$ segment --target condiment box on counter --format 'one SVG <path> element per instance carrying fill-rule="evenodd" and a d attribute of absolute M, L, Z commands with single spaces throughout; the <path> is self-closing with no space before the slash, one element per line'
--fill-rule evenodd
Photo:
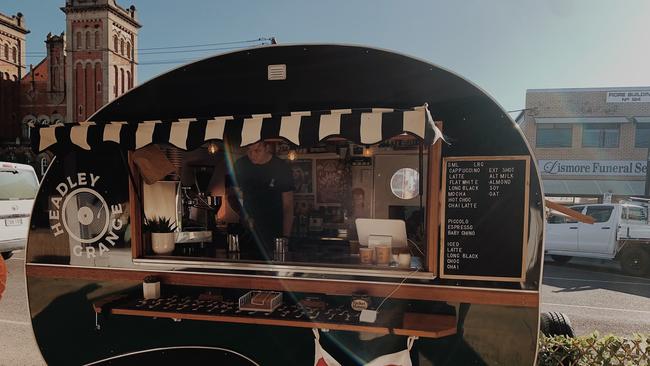
<path fill-rule="evenodd" d="M 246 311 L 253 311 L 272 312 L 282 304 L 282 292 L 266 291 L 250 291 L 239 298 L 239 309 Z"/>

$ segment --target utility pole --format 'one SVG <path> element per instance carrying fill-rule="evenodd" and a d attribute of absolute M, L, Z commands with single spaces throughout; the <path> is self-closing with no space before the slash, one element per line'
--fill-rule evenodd
<path fill-rule="evenodd" d="M 648 141 L 648 150 L 646 162 L 646 166 L 645 185 L 644 196 L 649 199 L 650 195 L 650 141 Z"/>

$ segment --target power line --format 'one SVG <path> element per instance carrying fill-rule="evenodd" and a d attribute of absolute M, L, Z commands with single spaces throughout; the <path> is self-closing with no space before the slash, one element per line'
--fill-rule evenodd
<path fill-rule="evenodd" d="M 159 60 L 154 60 L 139 62 L 137 66 L 147 66 L 151 65 L 170 64 L 176 64 L 187 63 L 197 61 L 202 58 L 190 58 L 188 59 L 181 59 Z M 226 47 L 224 48 L 220 48 L 215 50 L 236 49 L 241 49 L 249 47 Z M 263 42 L 259 44 L 253 45 L 250 47 L 255 47 L 265 45 Z"/>
<path fill-rule="evenodd" d="M 273 42 L 274 37 L 260 37 L 260 38 L 248 40 L 234 41 L 213 43 L 190 45 L 170 46 L 156 47 L 142 48 L 138 48 L 138 51 L 158 50 L 171 49 L 195 48 L 216 46 L 238 44 L 246 43 L 263 42 Z M 201 50 L 192 50 L 182 51 L 175 51 L 161 52 L 159 53 L 170 53 L 193 52 L 203 51 Z M 42 56 L 46 55 L 46 52 L 26 52 L 26 55 L 37 55 Z M 142 54 L 155 54 L 158 52 L 143 52 Z M 212 49 L 205 49 L 205 51 L 214 50 Z"/>
<path fill-rule="evenodd" d="M 193 45 L 171 46 L 160 47 L 140 48 L 138 49 L 139 51 L 144 50 L 152 50 L 167 49 L 186 48 L 203 47 L 214 46 L 234 44 L 245 43 L 250 43 L 268 41 L 272 41 L 273 38 L 263 37 L 259 37 L 261 38 L 251 40 L 237 41 L 225 42 L 215 43 L 203 44 Z"/>
<path fill-rule="evenodd" d="M 222 50 L 237 49 L 246 48 L 249 46 L 239 46 L 237 47 L 229 47 L 211 48 L 207 49 L 187 50 L 181 50 L 165 51 L 143 52 L 139 52 L 138 55 L 143 55 L 162 54 L 179 53 L 198 52 L 202 52 Z M 262 45 L 266 45 L 269 43 L 261 43 L 259 44 L 254 45 L 250 46 L 253 47 Z"/>

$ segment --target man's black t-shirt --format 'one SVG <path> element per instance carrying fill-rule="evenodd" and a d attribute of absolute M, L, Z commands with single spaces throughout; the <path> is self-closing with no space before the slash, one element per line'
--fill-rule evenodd
<path fill-rule="evenodd" d="M 274 156 L 265 164 L 257 165 L 252 163 L 248 157 L 244 156 L 235 163 L 235 183 L 243 193 L 243 203 L 242 218 L 246 221 L 252 219 L 254 231 L 259 235 L 259 239 L 269 246 L 275 237 L 282 236 L 283 222 L 282 193 L 294 190 L 290 166 L 283 160 Z"/>

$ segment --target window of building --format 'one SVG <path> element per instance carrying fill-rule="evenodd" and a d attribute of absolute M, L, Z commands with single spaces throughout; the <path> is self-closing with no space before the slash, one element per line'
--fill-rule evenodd
<path fill-rule="evenodd" d="M 76 47 L 77 49 L 81 49 L 82 44 L 81 33 L 82 32 L 77 32 L 76 35 Z"/>
<path fill-rule="evenodd" d="M 17 51 L 16 47 L 13 47 L 12 50 L 12 58 L 14 63 L 17 63 Z"/>
<path fill-rule="evenodd" d="M 130 71 L 127 71 L 126 74 L 128 87 L 129 91 L 132 87 L 132 80 Z"/>
<path fill-rule="evenodd" d="M 573 124 L 537 124 L 536 141 L 536 147 L 572 147 L 572 136 Z"/>
<path fill-rule="evenodd" d="M 619 146 L 620 124 L 611 123 L 604 123 L 590 124 L 588 123 L 583 125 L 582 143 L 582 147 L 615 148 Z"/>
<path fill-rule="evenodd" d="M 124 41 L 122 40 L 120 40 L 120 54 L 123 55 L 124 55 Z"/>
<path fill-rule="evenodd" d="M 96 86 L 96 90 L 98 94 L 99 93 L 101 92 L 101 88 L 102 86 L 100 81 L 98 81 Z"/>
<path fill-rule="evenodd" d="M 125 82 L 124 73 L 124 69 L 120 69 L 121 79 L 121 93 L 122 95 L 125 91 Z"/>
<path fill-rule="evenodd" d="M 9 47 L 6 43 L 4 46 L 4 58 L 8 60 L 9 58 Z"/>
<path fill-rule="evenodd" d="M 636 123 L 635 142 L 635 147 L 647 148 L 650 147 L 650 123 Z"/>
<path fill-rule="evenodd" d="M 114 95 L 117 96 L 118 92 L 118 86 L 119 82 L 118 77 L 118 71 L 117 66 L 114 65 Z"/>
<path fill-rule="evenodd" d="M 98 31 L 96 31 L 94 35 L 94 37 L 95 45 L 94 43 L 95 49 L 99 49 L 100 47 L 100 32 Z"/>
<path fill-rule="evenodd" d="M 130 42 L 127 42 L 126 45 L 126 50 L 127 56 L 130 60 L 131 56 L 131 46 Z"/>
<path fill-rule="evenodd" d="M 91 36 L 89 32 L 86 32 L 85 35 L 85 47 L 86 49 L 90 49 L 91 47 Z"/>
<path fill-rule="evenodd" d="M 113 41 L 114 51 L 117 52 L 118 52 L 118 39 L 116 35 L 113 36 Z"/>

